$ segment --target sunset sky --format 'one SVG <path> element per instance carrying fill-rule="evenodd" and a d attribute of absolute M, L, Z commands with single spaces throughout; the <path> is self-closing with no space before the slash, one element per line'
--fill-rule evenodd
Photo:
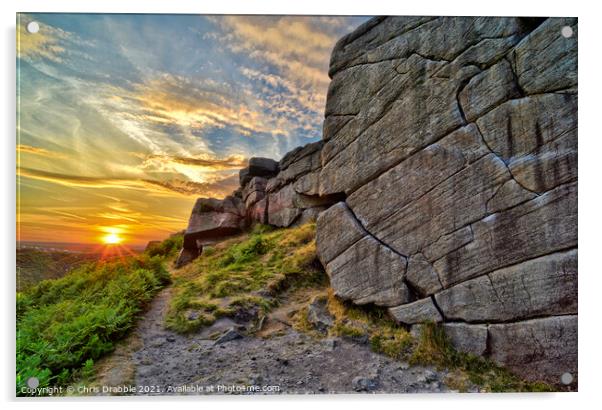
<path fill-rule="evenodd" d="M 330 53 L 335 41 L 367 18 L 250 16 L 21 14 L 17 29 L 17 91 L 18 127 L 17 154 L 19 240 L 33 241 L 96 243 L 106 234 L 117 234 L 130 244 L 139 245 L 185 228 L 193 202 L 198 196 L 225 196 L 238 186 L 238 171 L 250 156 L 265 156 L 279 159 L 287 150 L 320 138 L 328 80 L 327 72 Z M 40 31 L 33 35 L 24 28 L 32 19 L 40 23 Z"/>

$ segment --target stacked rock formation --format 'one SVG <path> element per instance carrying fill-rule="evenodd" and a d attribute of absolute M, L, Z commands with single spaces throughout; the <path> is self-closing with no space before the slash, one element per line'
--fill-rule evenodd
<path fill-rule="evenodd" d="M 317 219 L 318 251 L 337 295 L 356 303 L 386 306 L 397 321 L 411 326 L 427 321 L 441 322 L 458 349 L 490 357 L 526 377 L 558 383 L 563 372 L 577 373 L 577 19 L 387 17 L 372 19 L 338 42 L 332 54 L 319 183 L 319 195 L 345 194 L 347 199 L 328 209 Z M 573 35 L 567 38 L 560 33 L 568 25 Z"/>
<path fill-rule="evenodd" d="M 184 234 L 183 247 L 176 262 L 176 267 L 182 267 L 201 255 L 203 246 L 216 242 L 224 237 L 239 233 L 254 223 L 268 224 L 279 227 L 284 227 L 316 220 L 318 214 L 343 197 L 339 195 L 330 195 L 318 196 L 319 184 L 318 178 L 321 168 L 321 150 L 323 143 L 319 141 L 295 149 L 284 156 L 280 162 L 265 158 L 250 158 L 248 166 L 239 172 L 240 188 L 229 196 L 221 200 L 210 198 L 199 198 L 192 210 L 188 226 Z"/>

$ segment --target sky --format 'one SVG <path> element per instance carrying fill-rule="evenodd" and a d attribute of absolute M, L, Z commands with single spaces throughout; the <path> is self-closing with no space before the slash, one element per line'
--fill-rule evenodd
<path fill-rule="evenodd" d="M 238 171 L 252 155 L 278 159 L 292 148 L 320 139 L 325 100 L 329 79 L 327 73 L 331 49 L 337 40 L 367 19 L 360 17 L 294 16 L 112 15 L 106 14 L 20 14 L 17 25 L 17 125 L 18 241 L 97 243 L 108 234 L 118 235 L 126 244 L 139 245 L 184 229 L 194 202 L 198 197 L 223 197 L 238 187 Z M 25 27 L 32 21 L 39 22 L 40 30 L 33 35 Z"/>

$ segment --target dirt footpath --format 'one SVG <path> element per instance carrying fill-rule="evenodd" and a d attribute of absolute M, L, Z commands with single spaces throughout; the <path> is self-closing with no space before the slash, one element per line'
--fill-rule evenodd
<path fill-rule="evenodd" d="M 220 319 L 213 325 L 196 334 L 180 335 L 164 328 L 163 324 L 172 290 L 168 288 L 159 293 L 129 339 L 136 340 L 136 347 L 130 350 L 129 361 L 125 356 L 112 362 L 133 375 L 131 382 L 141 395 L 168 394 L 267 394 L 297 393 L 301 394 L 373 392 L 379 393 L 432 392 L 448 391 L 443 381 L 446 373 L 430 368 L 409 365 L 372 352 L 368 346 L 337 338 L 321 340 L 314 339 L 287 326 L 282 326 L 268 338 L 248 336 L 230 319 Z M 112 383 L 118 382 L 119 377 L 115 377 Z"/>

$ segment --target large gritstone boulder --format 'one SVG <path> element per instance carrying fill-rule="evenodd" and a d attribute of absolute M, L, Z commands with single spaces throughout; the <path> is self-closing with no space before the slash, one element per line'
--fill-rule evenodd
<path fill-rule="evenodd" d="M 576 373 L 577 247 L 577 19 L 569 18 L 417 17 L 379 17 L 369 21 L 337 42 L 330 61 L 331 83 L 328 92 L 318 175 L 297 184 L 320 197 L 338 195 L 345 200 L 322 213 L 317 222 L 317 250 L 336 294 L 357 304 L 372 303 L 388 307 L 392 317 L 407 326 L 439 321 L 458 350 L 490 356 L 528 379 L 560 384 L 560 373 Z M 571 37 L 562 35 L 565 25 L 573 29 Z"/>
<path fill-rule="evenodd" d="M 199 198 L 196 202 L 191 213 L 188 226 L 184 234 L 183 247 L 176 261 L 176 267 L 181 267 L 195 259 L 201 254 L 203 245 L 212 243 L 224 237 L 240 232 L 246 225 L 244 202 L 240 198 L 233 196 L 229 196 L 222 200 L 211 198 Z"/>
<path fill-rule="evenodd" d="M 278 162 L 268 158 L 254 157 L 250 158 L 248 167 L 240 170 L 239 174 L 240 186 L 243 187 L 254 177 L 269 177 L 273 176 L 277 174 L 279 170 L 279 166 Z"/>

